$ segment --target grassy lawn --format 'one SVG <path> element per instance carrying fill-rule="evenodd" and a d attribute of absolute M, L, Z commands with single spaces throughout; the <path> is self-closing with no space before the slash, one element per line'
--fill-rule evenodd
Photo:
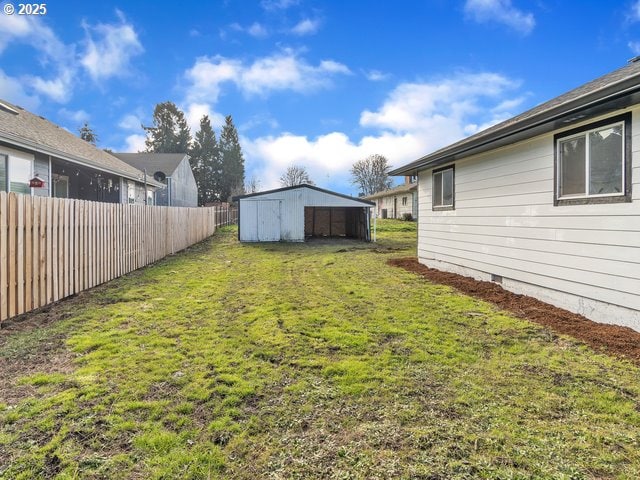
<path fill-rule="evenodd" d="M 377 245 L 334 240 L 296 244 L 240 245 L 234 229 L 222 229 L 211 239 L 183 253 L 51 308 L 60 319 L 40 328 L 0 337 L 0 359 L 7 365 L 29 364 L 0 393 L 0 478 L 181 478 L 296 479 L 455 478 L 640 478 L 640 378 L 637 366 L 596 352 L 580 344 L 498 310 L 492 306 L 384 264 L 390 257 L 411 255 L 415 250 L 415 223 L 380 221 Z"/>

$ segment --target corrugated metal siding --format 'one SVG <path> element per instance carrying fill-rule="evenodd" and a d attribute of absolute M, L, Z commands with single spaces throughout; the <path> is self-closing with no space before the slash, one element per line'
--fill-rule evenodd
<path fill-rule="evenodd" d="M 286 241 L 304 241 L 304 206 L 352 207 L 362 207 L 363 203 L 355 199 L 350 199 L 332 195 L 312 189 L 301 187 L 302 188 L 262 194 L 240 200 L 240 241 L 258 241 L 258 226 L 256 202 L 264 200 L 280 200 L 280 239 Z M 273 222 L 278 221 L 274 217 Z"/>
<path fill-rule="evenodd" d="M 640 110 L 633 110 L 632 131 L 633 202 L 593 205 L 553 206 L 554 156 L 553 132 L 518 144 L 456 162 L 455 179 L 455 210 L 432 212 L 431 175 L 431 170 L 419 172 L 419 234 L 418 255 L 423 261 L 435 260 L 465 267 L 631 309 L 640 310 L 640 183 Z"/>

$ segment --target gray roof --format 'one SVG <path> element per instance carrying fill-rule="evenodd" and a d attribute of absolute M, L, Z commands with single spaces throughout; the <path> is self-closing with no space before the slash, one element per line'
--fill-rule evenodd
<path fill-rule="evenodd" d="M 140 153 L 114 153 L 115 156 L 130 165 L 140 170 L 146 169 L 148 175 L 153 175 L 156 171 L 161 171 L 167 176 L 171 176 L 176 169 L 185 157 L 189 156 L 185 153 L 152 153 L 142 152 Z"/>
<path fill-rule="evenodd" d="M 104 171 L 116 174 L 126 178 L 142 181 L 143 173 L 137 169 L 42 117 L 29 112 L 4 100 L 0 100 L 0 141 L 18 146 Z M 152 180 L 148 183 L 158 186 L 163 186 Z"/>
<path fill-rule="evenodd" d="M 415 161 L 391 171 L 390 175 L 402 175 L 413 174 L 422 168 L 431 168 L 469 155 L 483 152 L 542 134 L 580 121 L 587 117 L 591 117 L 640 102 L 640 62 L 637 56 L 627 65 L 509 119 L 434 152 L 424 156 Z"/>
<path fill-rule="evenodd" d="M 404 183 L 404 184 L 382 191 L 376 192 L 373 194 L 361 197 L 367 199 L 373 199 L 405 193 L 409 192 L 417 188 L 417 183 Z"/>

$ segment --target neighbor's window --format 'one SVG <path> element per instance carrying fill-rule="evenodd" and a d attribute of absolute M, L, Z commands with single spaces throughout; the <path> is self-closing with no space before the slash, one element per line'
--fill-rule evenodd
<path fill-rule="evenodd" d="M 452 166 L 433 171 L 433 189 L 432 193 L 433 201 L 432 205 L 434 209 L 454 209 L 454 167 Z"/>
<path fill-rule="evenodd" d="M 402 205 L 405 206 L 407 205 L 407 197 L 402 197 Z"/>
<path fill-rule="evenodd" d="M 136 187 L 134 182 L 128 181 L 127 185 L 128 185 L 127 191 L 128 193 L 128 203 L 131 204 L 135 204 L 136 202 Z"/>
<path fill-rule="evenodd" d="M 630 189 L 628 183 L 630 164 L 630 115 L 620 117 L 562 134 L 556 135 L 556 204 L 602 203 L 607 202 L 630 201 Z"/>

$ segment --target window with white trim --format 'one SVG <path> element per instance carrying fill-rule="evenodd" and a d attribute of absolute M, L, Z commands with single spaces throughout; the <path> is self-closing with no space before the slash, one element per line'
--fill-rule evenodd
<path fill-rule="evenodd" d="M 32 174 L 32 162 L 31 160 L 15 156 L 9 156 L 4 154 L 0 154 L 0 190 L 9 192 L 13 192 L 27 194 L 31 194 L 31 189 L 29 185 Z"/>
<path fill-rule="evenodd" d="M 445 168 L 433 171 L 432 178 L 432 182 L 433 186 L 432 191 L 432 208 L 435 210 L 445 210 L 454 208 L 454 167 L 450 166 Z"/>
<path fill-rule="evenodd" d="M 618 202 L 623 201 L 630 201 L 630 115 L 625 115 L 593 124 L 555 136 L 556 173 L 555 171 L 555 205 L 570 204 Z"/>

